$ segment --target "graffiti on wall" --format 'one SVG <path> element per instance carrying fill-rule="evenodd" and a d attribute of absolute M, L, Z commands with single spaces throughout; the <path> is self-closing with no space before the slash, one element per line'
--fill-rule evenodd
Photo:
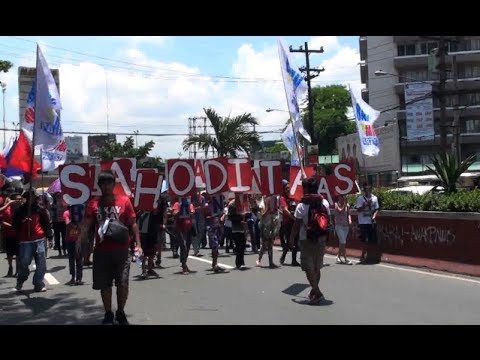
<path fill-rule="evenodd" d="M 392 248 L 401 248 L 407 243 L 427 244 L 432 245 L 445 244 L 449 246 L 453 245 L 455 241 L 455 234 L 452 230 L 435 226 L 425 226 L 385 224 L 378 224 L 377 230 L 378 232 L 379 240 L 385 244 L 389 244 Z"/>

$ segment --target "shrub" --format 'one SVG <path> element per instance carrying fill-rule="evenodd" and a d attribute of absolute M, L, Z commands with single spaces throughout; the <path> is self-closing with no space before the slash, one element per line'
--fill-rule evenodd
<path fill-rule="evenodd" d="M 444 194 L 446 193 L 428 193 L 423 195 L 409 194 L 402 194 L 394 192 L 388 192 L 387 189 L 375 189 L 374 194 L 378 197 L 381 209 L 386 210 L 421 211 L 459 212 L 480 212 L 480 189 L 472 190 L 461 190 L 456 193 Z M 350 205 L 354 207 L 357 195 L 348 195 L 347 199 Z"/>

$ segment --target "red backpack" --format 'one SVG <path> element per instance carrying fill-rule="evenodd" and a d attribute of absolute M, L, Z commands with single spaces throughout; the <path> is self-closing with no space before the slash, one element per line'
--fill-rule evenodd
<path fill-rule="evenodd" d="M 322 201 L 324 197 L 321 195 L 306 196 L 300 201 L 303 203 L 309 205 L 308 218 L 306 225 L 306 231 L 307 239 L 317 241 L 319 237 L 327 234 L 329 224 L 328 211 Z"/>

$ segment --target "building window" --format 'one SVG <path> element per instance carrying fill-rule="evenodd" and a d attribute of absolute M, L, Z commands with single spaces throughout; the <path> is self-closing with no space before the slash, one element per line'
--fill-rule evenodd
<path fill-rule="evenodd" d="M 467 120 L 466 123 L 466 132 L 469 133 L 480 133 L 480 120 L 476 119 L 477 120 Z"/>
<path fill-rule="evenodd" d="M 405 46 L 403 45 L 398 45 L 397 48 L 397 56 L 405 56 Z"/>
<path fill-rule="evenodd" d="M 405 55 L 409 56 L 410 55 L 414 55 L 416 54 L 415 45 L 416 44 L 408 44 L 410 45 L 405 45 Z"/>

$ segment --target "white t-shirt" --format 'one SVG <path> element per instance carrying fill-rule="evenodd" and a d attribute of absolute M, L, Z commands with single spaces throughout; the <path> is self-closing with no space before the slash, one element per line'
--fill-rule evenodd
<path fill-rule="evenodd" d="M 232 223 L 231 221 L 228 217 L 228 207 L 225 207 L 224 210 L 225 216 L 226 214 L 224 221 L 224 227 L 232 228 L 230 227 L 232 227 Z"/>
<path fill-rule="evenodd" d="M 373 194 L 368 198 L 367 198 L 363 195 L 359 196 L 356 201 L 355 208 L 356 208 L 358 212 L 358 224 L 372 224 L 372 216 L 374 211 L 379 209 L 379 207 L 378 198 L 374 195 Z M 370 199 L 371 200 L 370 207 L 363 210 L 358 210 L 360 208 Z"/>
<path fill-rule="evenodd" d="M 297 206 L 294 213 L 294 217 L 297 219 L 302 219 L 302 222 L 300 226 L 299 235 L 299 241 L 303 241 L 306 240 L 306 225 L 308 222 L 309 205 L 300 202 Z M 323 198 L 322 203 L 325 207 L 326 207 L 328 215 L 329 217 L 330 215 L 330 211 L 329 204 L 328 200 L 324 199 Z"/>

